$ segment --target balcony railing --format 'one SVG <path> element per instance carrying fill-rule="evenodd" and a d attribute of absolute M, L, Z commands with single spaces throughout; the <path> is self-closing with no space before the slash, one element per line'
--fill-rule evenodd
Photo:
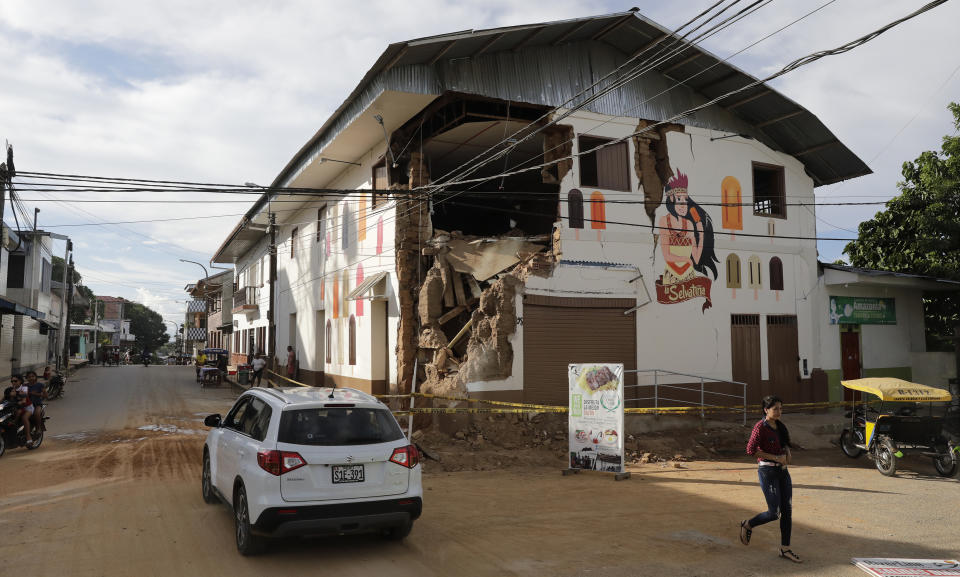
<path fill-rule="evenodd" d="M 196 328 L 192 327 L 187 329 L 186 340 L 191 341 L 205 341 L 207 337 L 207 332 L 205 328 Z"/>
<path fill-rule="evenodd" d="M 244 287 L 234 292 L 232 313 L 245 312 L 252 312 L 258 310 L 259 296 L 259 287 Z"/>

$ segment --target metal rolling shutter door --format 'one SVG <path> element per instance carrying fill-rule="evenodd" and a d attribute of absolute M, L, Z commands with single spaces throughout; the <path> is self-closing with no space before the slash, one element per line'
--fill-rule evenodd
<path fill-rule="evenodd" d="M 543 297 L 529 295 L 524 298 L 523 318 L 524 358 L 524 402 L 565 406 L 568 402 L 567 364 L 572 363 L 607 362 L 623 363 L 626 369 L 636 369 L 636 314 L 623 315 L 623 311 L 636 305 L 634 299 L 580 299 Z M 625 380 L 626 385 L 636 384 L 636 373 L 627 373 Z M 627 398 L 636 396 L 632 388 L 624 392 Z"/>

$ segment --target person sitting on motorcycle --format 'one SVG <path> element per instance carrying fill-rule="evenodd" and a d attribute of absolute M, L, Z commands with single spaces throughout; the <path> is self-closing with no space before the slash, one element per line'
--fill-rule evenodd
<path fill-rule="evenodd" d="M 34 371 L 28 371 L 26 375 L 28 392 L 31 402 L 34 407 L 34 411 L 32 416 L 32 420 L 37 429 L 40 430 L 43 422 L 43 407 L 47 398 L 46 383 L 38 380 L 37 375 Z M 50 368 L 48 365 L 44 370 L 45 379 L 50 373 Z"/>
<path fill-rule="evenodd" d="M 149 352 L 146 348 L 144 348 L 141 355 L 141 362 L 145 365 L 147 365 L 151 359 L 151 356 Z"/>
<path fill-rule="evenodd" d="M 26 445 L 29 449 L 33 444 L 30 427 L 30 419 L 34 411 L 30 398 L 28 387 L 24 384 L 23 379 L 20 375 L 15 375 L 11 377 L 11 383 L 14 390 L 13 394 L 16 396 L 16 401 L 19 405 L 13 422 L 21 421 L 24 427 L 26 438 Z"/>

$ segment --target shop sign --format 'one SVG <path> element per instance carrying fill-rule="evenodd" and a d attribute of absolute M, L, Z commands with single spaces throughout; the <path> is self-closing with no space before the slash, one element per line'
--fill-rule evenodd
<path fill-rule="evenodd" d="M 623 380 L 624 364 L 604 363 L 585 363 L 568 365 L 569 407 L 568 431 L 569 435 L 569 466 L 573 469 L 586 469 L 620 473 L 624 471 L 624 420 L 623 401 L 624 397 Z"/>
<path fill-rule="evenodd" d="M 829 312 L 830 324 L 884 324 L 891 325 L 896 323 L 895 298 L 850 297 L 830 296 Z"/>

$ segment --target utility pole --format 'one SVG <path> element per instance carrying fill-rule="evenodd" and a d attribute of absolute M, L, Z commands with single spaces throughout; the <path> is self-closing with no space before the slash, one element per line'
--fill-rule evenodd
<path fill-rule="evenodd" d="M 273 365 L 275 371 L 277 367 L 277 362 L 275 346 L 276 342 L 275 329 L 275 309 L 274 304 L 276 300 L 275 291 L 275 282 L 277 274 L 276 220 L 275 213 L 271 212 L 269 216 L 270 221 L 269 228 L 269 269 L 269 283 L 270 293 L 268 311 L 268 357 Z"/>
<path fill-rule="evenodd" d="M 68 276 L 68 261 L 72 260 L 70 254 L 72 250 L 72 242 L 68 239 L 66 242 L 66 246 L 63 263 L 62 290 L 61 318 L 59 340 L 60 349 L 68 352 L 63 358 L 63 364 L 69 369 L 69 346 L 64 346 L 64 342 L 69 342 L 69 315 L 68 310 L 69 302 L 67 298 L 67 283 L 72 281 L 73 276 L 71 270 Z M 57 366 L 58 371 L 62 369 L 60 359 L 58 359 Z"/>
<path fill-rule="evenodd" d="M 6 162 L 0 165 L 0 224 L 3 220 L 6 198 L 6 190 L 12 183 L 12 179 L 15 174 L 15 167 L 13 161 L 13 150 L 12 146 L 8 144 L 6 148 Z"/>
<path fill-rule="evenodd" d="M 72 281 L 73 277 L 74 265 L 72 254 L 70 254 L 69 267 L 69 285 L 65 285 L 64 291 L 66 300 L 62 308 L 64 312 L 65 321 L 65 327 L 69 329 L 69 319 L 73 294 L 73 285 Z M 69 338 L 65 335 L 63 349 L 63 360 L 65 372 L 69 370 L 69 362 L 70 342 Z M 67 248 L 68 252 L 72 251 L 72 241 L 67 240 Z M 64 335 L 63 330 L 60 335 Z"/>
<path fill-rule="evenodd" d="M 94 294 L 94 306 L 95 306 L 93 319 L 94 323 L 94 359 L 92 364 L 96 364 L 99 359 L 98 350 L 98 332 L 99 326 L 98 309 L 99 301 Z"/>

